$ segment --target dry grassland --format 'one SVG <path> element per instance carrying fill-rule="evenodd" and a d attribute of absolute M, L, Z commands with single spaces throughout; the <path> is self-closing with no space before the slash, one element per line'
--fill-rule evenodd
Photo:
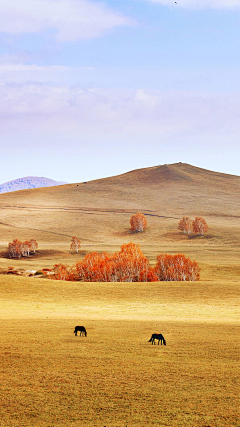
<path fill-rule="evenodd" d="M 216 282 L 208 283 L 139 283 L 135 284 L 69 283 L 19 277 L 0 276 L 1 296 L 1 396 L 2 400 L 1 427 L 30 426 L 140 426 L 204 426 L 219 427 L 239 426 L 238 365 L 240 348 L 238 318 L 239 289 L 237 284 Z M 151 345 L 148 341 L 153 332 L 162 332 L 167 342 L 167 346 Z M 88 333 L 87 337 L 75 337 L 73 331 L 76 324 L 84 324 Z"/>
<path fill-rule="evenodd" d="M 4 252 L 8 243 L 13 239 L 26 240 L 34 237 L 40 245 L 36 256 L 14 260 L 0 257 L 0 271 L 5 271 L 10 266 L 26 270 L 39 270 L 60 262 L 72 264 L 92 250 L 112 252 L 119 249 L 121 244 L 131 242 L 140 243 L 142 250 L 154 265 L 157 254 L 161 252 L 175 253 L 183 252 L 201 265 L 201 281 L 189 283 L 74 283 L 0 274 L 1 322 L 0 358 L 1 427 L 136 427 L 160 426 L 179 427 L 239 427 L 239 353 L 240 347 L 239 322 L 240 246 L 239 208 L 240 178 L 206 171 L 182 164 L 137 171 L 114 178 L 87 183 L 1 194 L 0 199 L 0 251 Z M 210 228 L 205 238 L 187 237 L 177 230 L 177 224 L 183 215 L 204 217 Z M 144 233 L 132 234 L 129 230 L 129 218 L 139 210 L 147 215 L 148 227 Z M 69 254 L 70 239 L 74 234 L 82 240 L 81 254 Z M 168 346 L 152 345 L 148 341 L 153 332 L 163 333 Z M 88 337 L 74 337 L 73 330 L 77 324 L 86 326 Z"/>

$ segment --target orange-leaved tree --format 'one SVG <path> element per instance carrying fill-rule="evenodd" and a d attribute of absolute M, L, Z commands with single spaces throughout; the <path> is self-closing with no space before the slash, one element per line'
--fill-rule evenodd
<path fill-rule="evenodd" d="M 36 240 L 32 239 L 29 241 L 22 242 L 17 239 L 14 239 L 13 241 L 8 244 L 8 254 L 10 258 L 14 258 L 16 257 L 20 258 L 22 257 L 29 256 L 29 255 L 32 250 L 35 254 L 35 252 L 38 246 Z"/>
<path fill-rule="evenodd" d="M 73 236 L 71 241 L 70 250 L 70 251 L 74 251 L 74 252 L 78 253 L 78 251 L 81 245 L 81 243 L 80 239 L 75 236 Z"/>
<path fill-rule="evenodd" d="M 139 282 L 155 282 L 160 280 L 155 272 L 154 268 L 150 267 L 149 267 L 147 271 L 145 270 L 142 271 L 139 276 Z"/>
<path fill-rule="evenodd" d="M 140 248 L 140 245 L 132 243 L 128 243 L 121 246 L 120 252 L 116 252 L 113 256 L 113 260 L 115 261 L 116 265 L 116 269 L 115 273 L 118 281 L 131 282 L 135 281 L 139 281 L 141 275 L 141 281 L 147 281 L 147 276 L 149 268 L 149 261 L 142 252 Z"/>
<path fill-rule="evenodd" d="M 99 254 L 96 252 L 86 255 L 84 259 L 76 263 L 76 279 L 86 281 L 103 281 L 120 282 L 147 281 L 149 270 L 149 262 L 142 252 L 139 245 L 132 243 L 121 245 L 121 250 L 112 254 L 103 253 Z"/>
<path fill-rule="evenodd" d="M 16 257 L 21 258 L 22 254 L 21 252 L 21 248 L 22 242 L 17 239 L 14 239 L 13 241 L 8 244 L 8 254 L 10 258 L 14 258 Z"/>
<path fill-rule="evenodd" d="M 30 250 L 34 252 L 34 254 L 35 254 L 37 247 L 38 249 L 38 244 L 36 240 L 35 239 L 31 239 L 29 243 L 30 243 Z"/>
<path fill-rule="evenodd" d="M 71 281 L 75 280 L 75 276 L 73 270 L 72 272 L 72 267 L 67 266 L 69 265 L 59 264 L 55 264 L 53 270 L 53 276 L 50 277 L 57 280 L 62 280 Z"/>
<path fill-rule="evenodd" d="M 206 233 L 209 227 L 204 219 L 200 217 L 196 217 L 194 221 L 193 222 L 193 230 L 195 234 L 198 234 L 202 236 Z"/>
<path fill-rule="evenodd" d="M 21 243 L 21 250 L 22 256 L 29 256 L 31 248 L 31 245 L 29 241 L 24 241 L 26 242 Z"/>
<path fill-rule="evenodd" d="M 106 253 L 100 254 L 96 252 L 92 252 L 94 253 L 87 254 L 83 260 L 76 263 L 76 279 L 79 280 L 91 282 L 98 282 L 113 281 L 111 275 L 111 255 Z"/>
<path fill-rule="evenodd" d="M 130 220 L 131 228 L 132 231 L 139 232 L 143 232 L 147 225 L 147 221 L 145 215 L 141 213 L 137 213 L 133 215 L 132 216 Z"/>
<path fill-rule="evenodd" d="M 154 270 L 160 281 L 194 281 L 199 280 L 200 269 L 196 261 L 192 261 L 183 254 L 170 255 L 168 254 L 159 254 L 157 257 L 157 263 Z"/>
<path fill-rule="evenodd" d="M 183 217 L 182 220 L 179 221 L 178 225 L 178 229 L 182 231 L 186 234 L 190 235 L 192 232 L 193 227 L 192 222 L 192 220 L 188 217 Z"/>

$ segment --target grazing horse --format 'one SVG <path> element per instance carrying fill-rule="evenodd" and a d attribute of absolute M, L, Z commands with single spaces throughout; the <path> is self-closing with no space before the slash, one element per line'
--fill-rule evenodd
<path fill-rule="evenodd" d="M 158 344 L 159 346 L 159 341 L 161 341 L 161 346 L 162 344 L 163 343 L 166 347 L 166 341 L 163 336 L 162 334 L 152 334 L 152 335 L 149 341 L 147 342 L 153 342 L 151 343 L 155 345 L 155 340 L 158 340 Z"/>
<path fill-rule="evenodd" d="M 86 334 L 84 335 L 87 336 L 87 332 L 84 326 L 76 326 L 74 332 L 76 337 L 79 330 L 80 334 L 80 337 L 82 334 Z"/>

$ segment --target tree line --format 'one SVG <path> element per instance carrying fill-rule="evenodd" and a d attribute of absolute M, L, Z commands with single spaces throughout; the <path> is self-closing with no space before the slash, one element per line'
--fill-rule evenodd
<path fill-rule="evenodd" d="M 200 269 L 196 261 L 192 261 L 183 254 L 170 255 L 166 254 L 158 254 L 155 267 L 151 267 L 148 259 L 142 252 L 139 244 L 129 243 L 121 246 L 121 250 L 112 254 L 106 253 L 101 253 L 93 252 L 86 255 L 83 260 L 77 262 L 74 266 L 70 266 L 63 264 L 55 264 L 52 277 L 57 280 L 96 282 L 142 282 L 165 281 L 194 281 L 199 280 Z"/>
<path fill-rule="evenodd" d="M 192 220 L 188 217 L 184 217 L 179 221 L 178 225 L 178 229 L 186 234 L 191 235 L 193 232 L 197 235 L 203 236 L 208 230 L 208 226 L 204 218 L 200 217 L 195 217 L 195 220 Z M 147 221 L 145 215 L 139 212 L 133 215 L 132 216 L 130 220 L 131 230 L 135 232 L 143 232 L 145 229 L 147 225 Z"/>

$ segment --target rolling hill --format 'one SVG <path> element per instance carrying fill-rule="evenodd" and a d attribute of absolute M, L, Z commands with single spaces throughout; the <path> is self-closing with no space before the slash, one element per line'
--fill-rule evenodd
<path fill-rule="evenodd" d="M 239 250 L 240 232 L 239 226 L 240 212 L 240 177 L 214 172 L 182 163 L 178 163 L 135 170 L 118 176 L 87 182 L 13 192 L 0 195 L 0 216 L 1 250 L 5 249 L 8 242 L 15 238 L 22 240 L 34 238 L 39 242 L 39 258 L 31 258 L 31 265 L 52 266 L 54 262 L 75 262 L 76 256 L 68 254 L 71 236 L 78 236 L 82 242 L 81 257 L 91 250 L 104 250 L 111 251 L 118 250 L 121 244 L 132 241 L 140 244 L 144 252 L 153 263 L 158 252 L 183 252 L 202 263 L 203 277 L 209 277 L 209 273 L 219 275 L 219 269 L 239 275 L 239 267 L 240 254 Z M 209 225 L 209 232 L 205 238 L 188 238 L 177 230 L 178 222 L 184 216 L 203 216 Z M 148 226 L 144 233 L 133 234 L 129 227 L 129 221 L 132 214 L 140 211 L 147 216 Z M 30 260 L 22 259 L 20 264 L 29 266 Z M 0 259 L 2 265 L 7 263 L 7 259 Z M 11 264 L 19 262 L 16 260 L 11 260 Z"/>
<path fill-rule="evenodd" d="M 25 189 L 29 189 L 43 187 L 55 186 L 59 185 L 66 184 L 65 182 L 58 182 L 54 180 L 48 178 L 40 177 L 35 177 L 29 176 L 31 177 L 25 177 L 14 180 L 4 183 L 0 185 L 0 193 L 3 193 L 17 191 Z"/>

